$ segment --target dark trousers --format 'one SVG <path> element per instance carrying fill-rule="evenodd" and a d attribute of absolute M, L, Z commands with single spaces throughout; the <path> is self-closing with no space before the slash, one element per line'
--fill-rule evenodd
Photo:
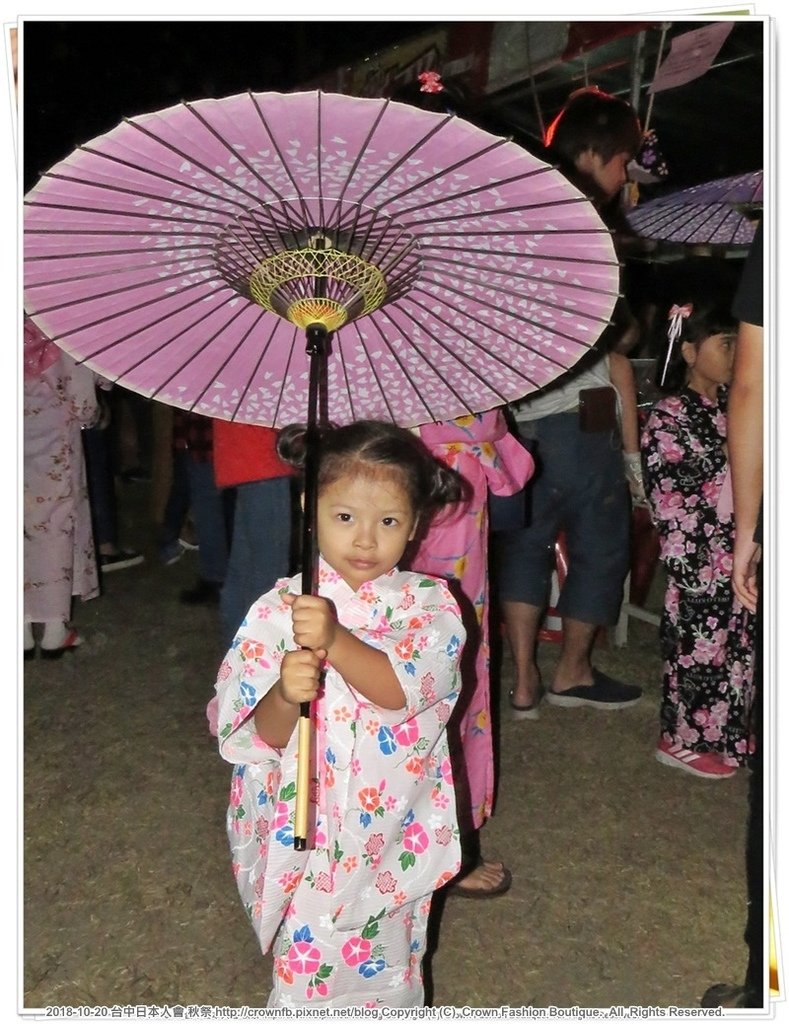
<path fill-rule="evenodd" d="M 747 1007 L 763 1007 L 765 1003 L 764 921 L 765 917 L 764 907 L 763 840 L 763 794 L 764 786 L 763 763 L 763 734 L 762 617 L 761 606 L 757 609 L 756 620 L 754 686 L 755 692 L 752 714 L 752 730 L 755 742 L 754 756 L 752 760 L 749 790 L 749 805 L 746 838 L 746 879 L 748 904 L 745 937 L 749 952 L 745 983 Z M 762 580 L 760 571 L 759 578 L 759 593 L 761 602 Z"/>
<path fill-rule="evenodd" d="M 97 548 L 101 545 L 118 545 L 118 525 L 117 508 L 112 460 L 107 430 L 94 427 L 82 431 L 89 496 L 93 526 L 94 540 Z"/>

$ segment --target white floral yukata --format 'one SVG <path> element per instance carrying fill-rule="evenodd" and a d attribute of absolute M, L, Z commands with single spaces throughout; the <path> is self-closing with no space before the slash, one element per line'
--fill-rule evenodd
<path fill-rule="evenodd" d="M 24 622 L 65 622 L 69 619 L 74 595 L 85 601 L 99 596 L 99 579 L 95 556 L 81 430 L 95 422 L 98 416 L 94 373 L 58 348 L 26 317 L 24 329 L 23 440 L 24 468 L 23 494 Z"/>
<path fill-rule="evenodd" d="M 294 647 L 290 610 L 281 595 L 301 592 L 300 576 L 281 582 L 252 606 L 220 668 L 217 684 L 219 745 L 221 756 L 234 764 L 227 822 L 236 881 L 264 953 L 274 945 L 274 985 L 268 1005 L 383 1006 L 413 1007 L 424 1004 L 421 964 L 432 893 L 458 873 L 461 858 L 446 725 L 457 697 L 459 660 L 465 638 L 458 607 L 442 580 L 396 569 L 354 591 L 321 559 L 318 593 L 334 603 L 339 622 L 367 644 L 386 653 L 405 694 L 406 706 L 399 710 L 380 709 L 355 692 L 327 662 L 322 695 L 314 702 L 310 807 L 311 822 L 305 853 L 293 850 L 298 729 L 282 751 L 265 744 L 254 727 L 253 709 L 279 678 L 282 656 Z"/>

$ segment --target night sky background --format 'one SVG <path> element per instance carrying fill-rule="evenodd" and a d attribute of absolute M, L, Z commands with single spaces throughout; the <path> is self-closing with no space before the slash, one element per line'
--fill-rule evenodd
<path fill-rule="evenodd" d="M 45 171 L 79 145 L 113 128 L 122 118 L 156 110 L 184 100 L 223 96 L 244 91 L 288 91 L 320 74 L 355 61 L 438 24 L 434 22 L 390 21 L 215 21 L 28 21 L 24 22 L 24 94 L 23 131 L 24 191 L 28 191 Z"/>

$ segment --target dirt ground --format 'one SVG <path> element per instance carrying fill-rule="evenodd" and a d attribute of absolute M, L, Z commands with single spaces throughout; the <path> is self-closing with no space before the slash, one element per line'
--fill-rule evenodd
<path fill-rule="evenodd" d="M 134 514 L 125 539 L 146 549 L 146 564 L 107 576 L 102 597 L 74 608 L 86 645 L 58 662 L 26 662 L 24 674 L 24 920 L 23 1007 L 29 1009 L 56 1006 L 168 1005 L 263 1006 L 269 993 L 270 959 L 262 958 L 235 891 L 223 822 L 230 771 L 207 731 L 204 712 L 220 657 L 217 608 L 181 606 L 177 592 L 195 581 L 198 561 L 192 552 L 167 569 L 156 562 L 142 500 L 145 485 L 125 485 L 120 498 Z M 546 708 L 539 722 L 512 723 L 503 707 L 500 720 L 500 781 L 497 811 L 482 833 L 484 853 L 504 860 L 515 876 L 511 893 L 493 901 L 446 900 L 431 971 L 435 1006 L 694 1006 L 710 982 L 740 979 L 745 965 L 743 853 L 747 773 L 717 782 L 698 780 L 655 762 L 660 670 L 654 626 L 632 620 L 627 647 L 600 646 L 596 660 L 603 670 L 646 688 L 641 705 L 618 713 Z M 543 677 L 550 681 L 556 646 L 543 643 L 540 655 Z M 506 656 L 496 690 L 505 695 L 511 682 Z"/>

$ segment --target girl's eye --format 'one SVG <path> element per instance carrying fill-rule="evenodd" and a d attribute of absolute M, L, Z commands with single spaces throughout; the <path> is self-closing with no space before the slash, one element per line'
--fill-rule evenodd
<path fill-rule="evenodd" d="M 352 517 L 350 513 L 342 512 L 338 514 L 338 519 L 342 522 L 350 522 Z"/>
<path fill-rule="evenodd" d="M 382 521 L 384 526 L 392 526 L 397 525 L 397 519 L 393 517 L 384 517 Z"/>

